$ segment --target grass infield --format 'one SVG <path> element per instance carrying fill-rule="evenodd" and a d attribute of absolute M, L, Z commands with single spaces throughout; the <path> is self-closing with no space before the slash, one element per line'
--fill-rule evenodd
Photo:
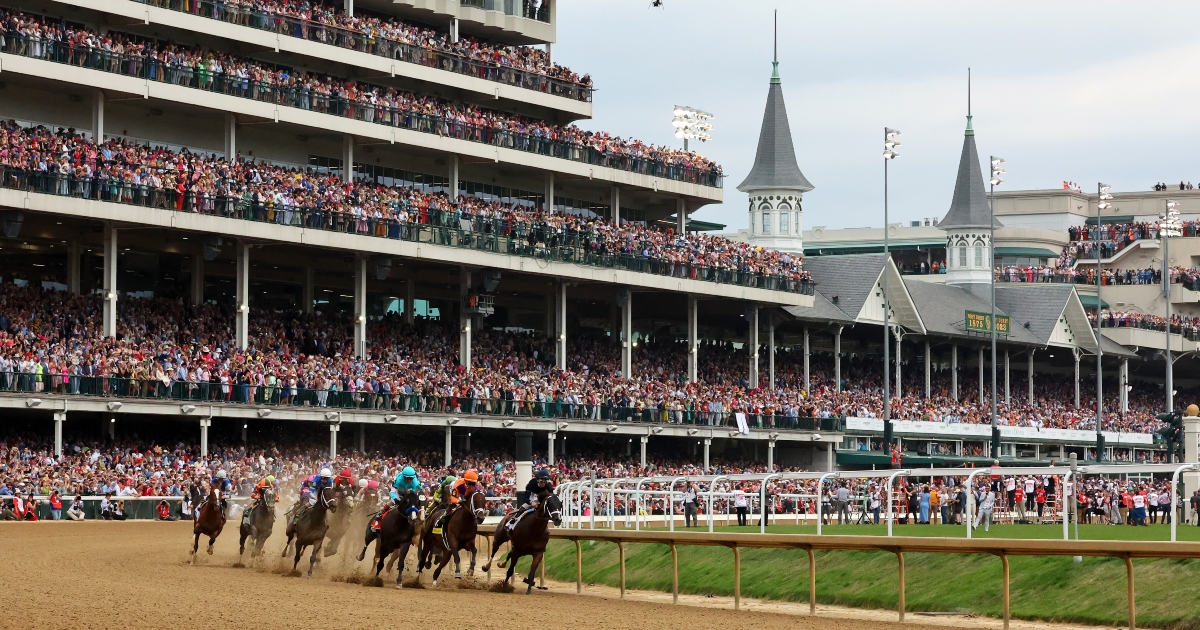
<path fill-rule="evenodd" d="M 1010 557 L 1012 613 L 1015 618 L 1122 626 L 1127 620 L 1125 565 L 1121 559 L 1085 558 L 1078 564 L 1070 557 Z M 1001 560 L 994 556 L 906 553 L 906 602 L 908 611 L 957 612 L 999 617 L 1002 613 Z M 817 551 L 817 600 L 822 603 L 868 608 L 896 609 L 897 601 L 897 565 L 894 554 L 883 552 Z M 1194 592 L 1200 581 L 1200 560 L 1134 560 L 1137 588 L 1138 626 L 1200 630 L 1200 598 Z M 808 561 L 803 550 L 743 549 L 741 592 L 746 597 L 808 602 Z M 732 553 L 724 548 L 679 546 L 680 590 L 685 593 L 733 596 Z M 666 545 L 632 544 L 626 546 L 627 588 L 671 591 L 671 553 Z M 583 542 L 583 582 L 618 586 L 619 573 L 617 548 L 613 543 Z M 1097 540 L 1169 540 L 1169 526 L 1160 524 L 1147 527 L 1079 525 L 1079 538 Z M 547 575 L 560 581 L 575 581 L 574 543 L 553 540 L 546 555 Z M 1061 538 L 1062 525 L 1002 525 L 975 532 L 976 537 L 1003 538 Z M 920 525 L 894 525 L 895 536 L 965 536 L 965 526 Z M 886 535 L 886 525 L 837 525 L 823 528 L 825 534 L 860 535 Z M 815 526 L 775 525 L 767 532 L 815 534 Z M 1179 525 L 1178 540 L 1200 541 L 1200 527 Z M 758 532 L 758 527 L 716 527 L 725 532 Z"/>

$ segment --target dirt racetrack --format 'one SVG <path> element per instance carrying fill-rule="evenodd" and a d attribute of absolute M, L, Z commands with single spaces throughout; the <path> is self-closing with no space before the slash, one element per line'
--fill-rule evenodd
<path fill-rule="evenodd" d="M 442 579 L 437 589 L 392 589 L 394 574 L 381 589 L 334 580 L 366 569 L 366 563 L 353 563 L 347 548 L 317 567 L 312 579 L 285 577 L 276 572 L 283 541 L 279 528 L 269 541 L 266 568 L 233 568 L 237 560 L 237 528 L 232 521 L 216 544 L 214 556 L 205 555 L 203 538 L 195 567 L 186 565 L 191 542 L 191 523 L 129 522 L 72 522 L 0 523 L 5 562 L 0 563 L 0 580 L 12 611 L 38 611 L 17 624 L 29 627 L 110 628 L 184 627 L 190 630 L 237 628 L 373 629 L 401 626 L 444 629 L 573 628 L 683 629 L 696 630 L 739 628 L 771 629 L 879 630 L 880 620 L 814 619 L 799 616 L 619 600 L 536 589 L 532 595 L 496 593 L 479 588 L 464 589 L 469 580 Z M 928 626 L 887 624 L 895 628 L 924 628 Z"/>

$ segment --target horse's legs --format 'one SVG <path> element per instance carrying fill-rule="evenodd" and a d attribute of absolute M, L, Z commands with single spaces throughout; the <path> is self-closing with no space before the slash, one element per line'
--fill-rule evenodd
<path fill-rule="evenodd" d="M 315 565 L 320 562 L 318 555 L 322 548 L 323 544 L 323 538 L 315 542 L 312 553 L 310 557 L 310 565 L 307 578 L 311 579 L 313 571 Z"/>
<path fill-rule="evenodd" d="M 397 589 L 402 588 L 402 579 L 406 556 L 412 543 L 406 540 L 401 542 L 400 546 L 397 551 L 398 553 L 396 587 Z"/>
<path fill-rule="evenodd" d="M 527 585 L 527 595 L 530 593 L 535 584 L 534 576 L 543 558 L 544 552 L 537 552 L 532 555 L 532 559 L 530 571 L 528 577 L 525 581 Z"/>
<path fill-rule="evenodd" d="M 281 558 L 286 557 L 290 548 L 291 548 L 294 536 L 294 532 L 289 534 L 283 551 L 281 554 Z"/>
<path fill-rule="evenodd" d="M 436 586 L 438 578 L 444 568 L 452 558 L 453 554 L 448 548 L 442 553 L 441 558 L 433 574 L 433 585 Z"/>
<path fill-rule="evenodd" d="M 513 557 L 513 552 L 511 550 L 507 555 L 505 562 L 508 562 L 508 566 L 506 576 L 504 581 L 506 584 L 510 582 L 515 572 L 516 561 L 520 556 Z"/>
<path fill-rule="evenodd" d="M 462 576 L 460 568 L 460 559 L 459 550 L 453 550 L 452 556 L 454 563 L 454 570 L 456 579 L 461 579 Z"/>
<path fill-rule="evenodd" d="M 246 539 L 251 535 L 246 532 L 241 532 L 239 542 L 239 563 L 241 563 L 244 555 L 245 549 L 245 543 Z"/>
<path fill-rule="evenodd" d="M 386 556 L 383 552 L 382 541 L 381 539 L 377 544 L 376 573 L 377 578 L 382 571 L 386 560 Z M 365 553 L 365 546 L 364 551 Z"/>
<path fill-rule="evenodd" d="M 302 545 L 298 539 L 295 546 L 296 550 L 294 560 L 293 571 L 297 571 L 298 563 L 303 552 L 307 545 Z"/>
<path fill-rule="evenodd" d="M 365 534 L 364 545 L 357 558 L 358 562 L 364 559 L 366 551 L 371 542 L 379 536 L 371 530 L 370 525 L 368 525 L 367 533 Z M 377 552 L 378 550 L 378 544 L 377 546 Z"/>
<path fill-rule="evenodd" d="M 194 542 L 193 547 L 190 554 L 189 564 L 194 563 L 194 558 L 198 550 L 198 543 L 200 535 L 200 531 L 194 531 Z"/>
<path fill-rule="evenodd" d="M 470 563 L 467 574 L 469 576 L 473 576 L 475 568 L 476 562 L 476 557 L 477 551 L 474 545 L 470 550 L 471 556 Z"/>
<path fill-rule="evenodd" d="M 216 537 L 217 539 L 217 534 L 215 534 L 210 536 L 209 542 L 207 548 L 207 555 L 213 555 L 214 551 L 213 547 L 215 543 Z"/>
<path fill-rule="evenodd" d="M 499 547 L 502 543 L 499 536 L 495 536 L 490 543 L 490 548 L 487 562 L 480 569 L 485 572 L 489 572 L 495 555 Z M 500 568 L 504 568 L 502 564 Z"/>

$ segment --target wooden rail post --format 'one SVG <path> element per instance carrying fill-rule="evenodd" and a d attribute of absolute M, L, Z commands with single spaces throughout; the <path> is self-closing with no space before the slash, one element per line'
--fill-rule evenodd
<path fill-rule="evenodd" d="M 672 585 L 673 603 L 678 605 L 679 587 L 678 552 L 676 544 L 673 541 L 670 545 L 672 556 Z"/>
<path fill-rule="evenodd" d="M 623 542 L 618 541 L 617 543 L 619 554 L 619 581 L 620 597 L 624 599 L 626 583 L 626 575 L 625 552 Z"/>
<path fill-rule="evenodd" d="M 1003 576 L 1003 624 L 1004 630 L 1009 630 L 1011 617 L 1010 610 L 1011 603 L 1010 588 L 1010 566 L 1007 554 L 1001 553 L 1000 558 L 1002 562 Z"/>
<path fill-rule="evenodd" d="M 577 538 L 574 542 L 576 553 L 576 576 L 577 594 L 582 592 L 582 560 L 581 543 Z"/>
<path fill-rule="evenodd" d="M 740 586 L 740 570 L 741 566 L 740 557 L 740 549 L 735 545 L 731 548 L 733 549 L 734 565 L 734 598 L 735 610 L 740 610 L 741 589 Z"/>
<path fill-rule="evenodd" d="M 1136 622 L 1135 592 L 1134 569 L 1131 557 L 1125 556 L 1124 560 L 1126 565 L 1127 573 L 1128 606 L 1129 630 L 1135 630 Z"/>
<path fill-rule="evenodd" d="M 898 613 L 900 623 L 904 622 L 906 605 L 905 598 L 905 560 L 903 552 L 896 552 L 898 560 L 899 577 L 898 594 Z"/>
<path fill-rule="evenodd" d="M 814 551 L 810 547 L 807 552 L 809 563 L 809 587 L 810 595 L 809 599 L 810 609 L 810 615 L 815 617 L 816 611 L 816 569 Z"/>

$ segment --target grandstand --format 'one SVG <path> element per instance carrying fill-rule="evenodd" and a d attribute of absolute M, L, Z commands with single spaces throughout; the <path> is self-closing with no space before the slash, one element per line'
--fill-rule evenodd
<path fill-rule="evenodd" d="M 894 325 L 896 447 L 932 466 L 1004 461 L 1038 465 L 1076 453 L 1082 460 L 1161 461 L 1151 342 L 1154 321 L 1136 319 L 1097 339 L 1080 286 L 1071 282 L 1003 282 L 998 307 L 1014 324 L 1001 343 L 1002 450 L 988 453 L 984 337 L 964 324 L 965 312 L 983 312 L 991 244 L 979 231 L 987 210 L 972 129 L 968 129 L 951 209 L 934 230 L 943 252 L 960 251 L 936 283 L 906 272 L 905 253 L 826 256 L 815 230 L 802 231 L 802 198 L 815 189 L 796 163 L 778 63 L 771 77 L 755 165 L 738 187 L 751 196 L 751 233 L 729 238 L 700 231 L 691 214 L 723 199 L 724 171 L 701 154 L 573 126 L 592 115 L 593 82 L 586 68 L 565 68 L 554 61 L 556 2 L 277 2 L 270 8 L 209 0 L 37 0 L 19 6 L 2 4 L 0 127 L 0 406 L 25 419 L 53 421 L 58 451 L 64 422 L 92 423 L 112 439 L 124 423 L 187 422 L 206 456 L 209 431 L 295 423 L 328 428 L 330 451 L 337 452 L 343 427 L 355 431 L 361 452 L 368 434 L 444 435 L 444 465 L 481 435 L 516 454 L 516 486 L 529 474 L 536 439 L 550 464 L 572 438 L 633 452 L 636 438 L 644 468 L 650 442 L 707 470 L 717 458 L 810 469 L 888 465 L 890 445 L 881 444 L 884 286 Z M 1086 359 L 1102 348 L 1106 358 L 1105 451 L 1097 452 Z M 1181 401 L 1196 383 L 1179 379 Z"/>

